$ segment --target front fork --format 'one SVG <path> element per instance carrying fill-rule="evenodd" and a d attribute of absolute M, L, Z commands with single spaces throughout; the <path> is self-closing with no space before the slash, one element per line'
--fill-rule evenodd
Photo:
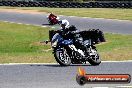
<path fill-rule="evenodd" d="M 80 54 L 84 57 L 85 56 L 83 51 L 81 50 L 76 48 L 75 45 L 68 45 L 70 49 L 74 51 L 79 53 Z"/>

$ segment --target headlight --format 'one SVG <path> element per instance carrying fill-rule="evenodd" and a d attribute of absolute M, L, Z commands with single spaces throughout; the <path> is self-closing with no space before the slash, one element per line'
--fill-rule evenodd
<path fill-rule="evenodd" d="M 57 45 L 57 41 L 58 43 L 57 39 L 56 41 L 52 43 L 52 47 L 56 47 Z"/>

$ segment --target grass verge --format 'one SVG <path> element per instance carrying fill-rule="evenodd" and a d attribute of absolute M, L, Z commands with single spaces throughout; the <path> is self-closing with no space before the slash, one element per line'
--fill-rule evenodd
<path fill-rule="evenodd" d="M 36 10 L 40 12 L 52 13 L 50 12 L 52 12 L 58 15 L 62 15 L 73 16 L 88 17 L 97 18 L 104 18 L 115 19 L 128 20 L 132 20 L 132 9 L 126 9 L 114 8 L 116 9 L 110 8 L 51 8 L 35 7 L 0 7 L 0 8 L 9 9 L 16 9 L 31 10 Z"/>
<path fill-rule="evenodd" d="M 48 63 L 55 62 L 54 58 L 51 51 L 46 52 L 42 50 L 49 49 L 50 47 L 50 45 L 43 45 L 38 42 L 48 39 L 48 32 L 50 28 L 46 28 L 35 26 L 19 24 L 11 23 L 0 22 L 0 59 L 0 63 Z M 114 60 L 118 61 L 123 60 L 131 60 L 132 58 L 132 35 L 128 35 L 114 34 L 106 33 L 105 35 L 107 42 L 103 44 L 96 45 L 99 52 L 101 54 L 102 60 Z"/>
<path fill-rule="evenodd" d="M 51 28 L 45 28 L 34 26 L 30 26 L 11 23 L 0 22 L 0 54 L 0 63 L 39 63 L 43 62 L 47 63 L 54 62 L 53 55 L 52 57 L 51 51 L 49 52 L 45 52 L 42 50 L 49 49 L 50 47 L 50 45 L 43 45 L 38 42 L 48 39 L 48 30 Z"/>
<path fill-rule="evenodd" d="M 97 48 L 102 58 L 102 60 L 107 60 L 105 61 L 110 60 L 118 61 L 127 60 L 132 60 L 132 35 L 128 35 L 116 34 L 106 33 L 105 36 L 107 41 L 106 43 L 97 45 Z"/>

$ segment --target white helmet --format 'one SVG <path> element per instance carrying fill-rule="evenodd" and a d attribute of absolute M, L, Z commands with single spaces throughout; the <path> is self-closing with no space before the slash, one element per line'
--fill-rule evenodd
<path fill-rule="evenodd" d="M 60 22 L 61 25 L 65 25 L 65 28 L 68 28 L 69 26 L 69 22 L 65 19 L 61 21 Z"/>

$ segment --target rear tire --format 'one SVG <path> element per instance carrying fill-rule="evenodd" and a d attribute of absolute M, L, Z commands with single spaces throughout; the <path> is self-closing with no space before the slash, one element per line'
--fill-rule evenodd
<path fill-rule="evenodd" d="M 58 63 L 62 66 L 69 66 L 71 63 L 71 59 L 68 54 L 66 50 L 63 48 L 55 50 L 54 55 L 55 58 Z"/>
<path fill-rule="evenodd" d="M 94 52 L 94 54 L 90 56 L 89 61 L 90 64 L 94 66 L 99 65 L 101 63 L 101 59 L 96 49 L 92 49 L 92 52 Z"/>

